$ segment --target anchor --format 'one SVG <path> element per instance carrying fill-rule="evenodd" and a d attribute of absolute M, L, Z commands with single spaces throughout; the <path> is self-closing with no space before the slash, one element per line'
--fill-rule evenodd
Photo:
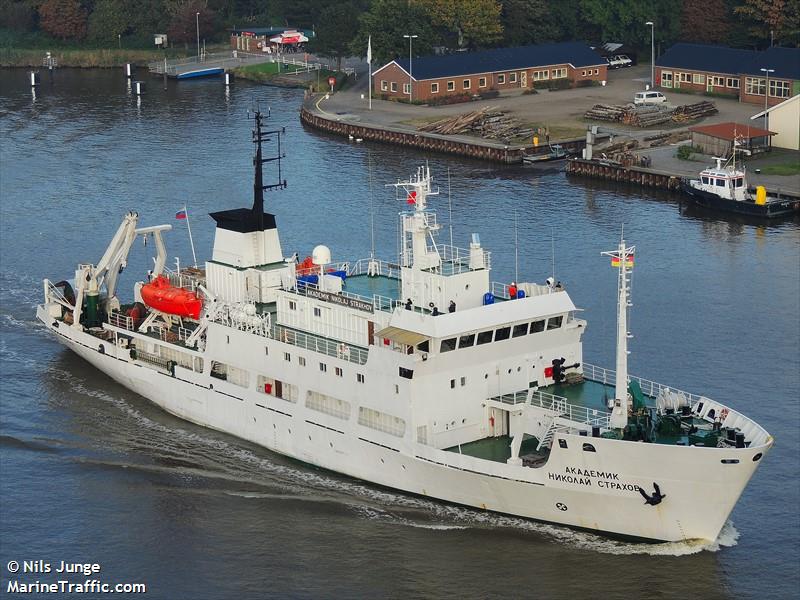
<path fill-rule="evenodd" d="M 648 495 L 642 488 L 638 488 L 640 493 L 645 500 L 645 504 L 655 506 L 661 503 L 661 502 L 666 496 L 666 494 L 662 494 L 659 487 L 657 483 L 653 482 L 654 491 L 652 495 Z"/>

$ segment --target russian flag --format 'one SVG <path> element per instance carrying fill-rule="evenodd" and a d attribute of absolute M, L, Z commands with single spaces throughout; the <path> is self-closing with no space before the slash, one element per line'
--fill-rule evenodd
<path fill-rule="evenodd" d="M 175 214 L 175 218 L 180 220 L 181 219 L 185 219 L 187 218 L 187 214 L 186 209 L 182 209 Z"/>

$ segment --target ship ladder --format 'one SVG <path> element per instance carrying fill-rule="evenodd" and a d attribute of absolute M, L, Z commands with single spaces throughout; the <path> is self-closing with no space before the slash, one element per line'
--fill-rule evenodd
<path fill-rule="evenodd" d="M 545 447 L 549 448 L 552 443 L 555 433 L 556 428 L 555 419 L 552 419 L 550 424 L 544 436 L 540 442 L 537 447 L 537 451 L 538 451 Z"/>

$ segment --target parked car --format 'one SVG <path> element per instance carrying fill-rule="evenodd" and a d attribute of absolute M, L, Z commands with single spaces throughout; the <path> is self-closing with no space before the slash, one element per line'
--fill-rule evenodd
<path fill-rule="evenodd" d="M 615 55 L 606 58 L 607 61 L 610 68 L 619 68 L 631 66 L 634 62 L 626 55 Z"/>
<path fill-rule="evenodd" d="M 634 105 L 651 104 L 660 104 L 666 102 L 666 98 L 661 92 L 653 91 L 646 91 L 642 92 L 637 92 L 634 97 Z"/>

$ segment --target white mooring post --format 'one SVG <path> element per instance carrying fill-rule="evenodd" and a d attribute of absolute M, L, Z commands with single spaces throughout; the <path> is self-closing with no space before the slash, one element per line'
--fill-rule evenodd
<path fill-rule="evenodd" d="M 133 77 L 134 69 L 133 65 L 130 63 L 126 63 L 124 66 L 124 71 L 126 78 L 130 78 L 129 79 Z"/>
<path fill-rule="evenodd" d="M 232 73 L 226 72 L 223 75 L 223 80 L 226 87 L 230 86 L 233 82 L 233 77 Z"/>
<path fill-rule="evenodd" d="M 144 83 L 140 81 L 135 81 L 134 84 L 134 89 L 135 93 L 137 96 L 141 96 L 143 94 L 144 90 Z"/>
<path fill-rule="evenodd" d="M 32 72 L 29 72 L 30 83 L 31 87 L 36 87 L 40 82 L 40 78 L 39 73 L 35 71 L 30 71 Z"/>

